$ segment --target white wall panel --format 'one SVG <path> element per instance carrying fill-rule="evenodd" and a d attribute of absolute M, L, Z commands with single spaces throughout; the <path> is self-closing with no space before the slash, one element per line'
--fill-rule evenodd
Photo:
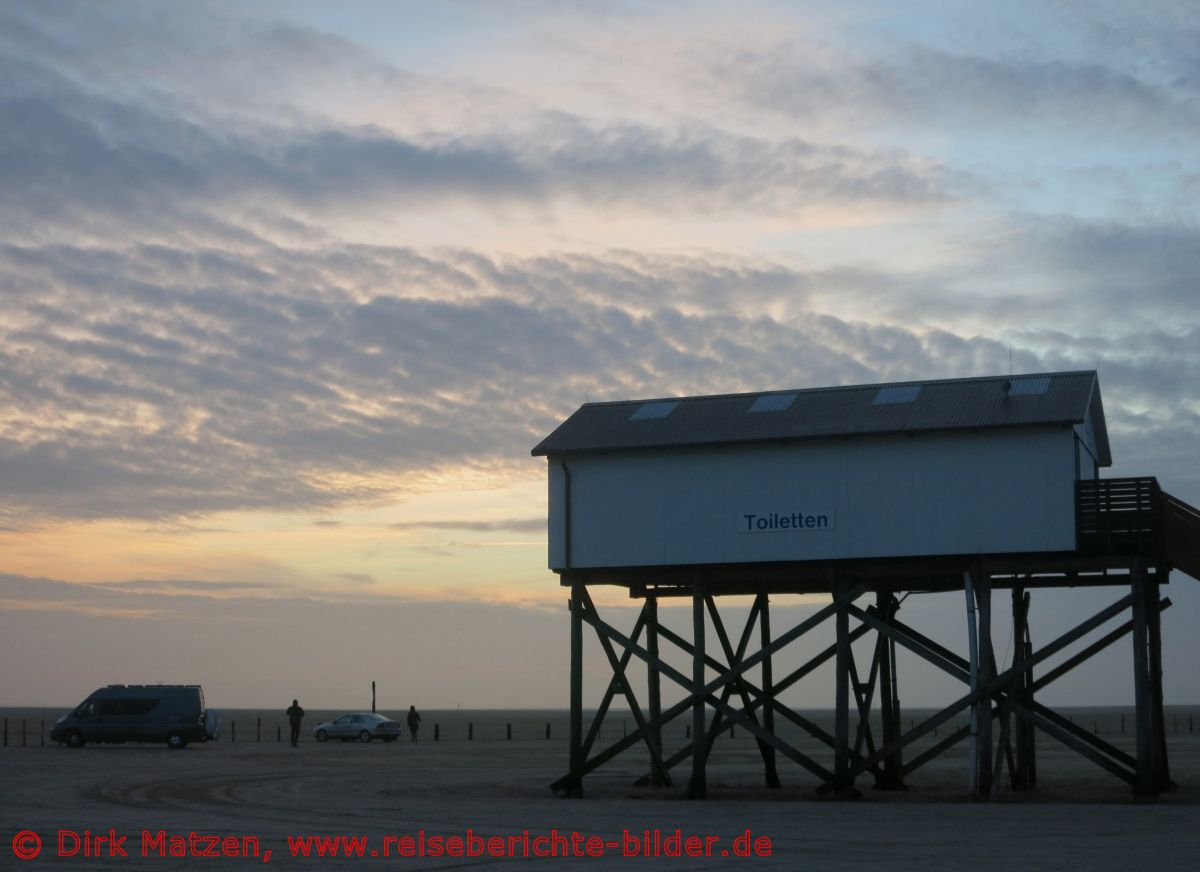
<path fill-rule="evenodd" d="M 1054 427 L 813 441 L 784 444 L 575 456 L 565 459 L 571 471 L 571 562 L 574 567 L 627 566 L 1074 550 L 1074 435 L 1072 429 Z M 565 568 L 565 487 L 552 457 L 550 499 L 551 567 Z M 746 515 L 771 528 L 746 533 Z"/>

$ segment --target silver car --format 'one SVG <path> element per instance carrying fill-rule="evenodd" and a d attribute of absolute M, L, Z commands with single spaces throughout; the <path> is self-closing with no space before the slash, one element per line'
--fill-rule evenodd
<path fill-rule="evenodd" d="M 356 740 L 367 743 L 373 739 L 380 739 L 386 742 L 395 742 L 401 734 L 401 725 L 397 722 L 376 713 L 349 713 L 332 721 L 319 724 L 313 728 L 313 734 L 317 741 L 323 742 L 333 738 L 345 741 Z"/>

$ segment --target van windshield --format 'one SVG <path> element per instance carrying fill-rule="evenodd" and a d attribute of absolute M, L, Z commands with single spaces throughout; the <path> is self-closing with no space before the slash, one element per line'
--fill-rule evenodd
<path fill-rule="evenodd" d="M 91 700 L 87 700 L 81 704 L 72 712 L 72 716 L 77 718 L 92 717 L 97 714 L 97 705 L 95 701 Z"/>

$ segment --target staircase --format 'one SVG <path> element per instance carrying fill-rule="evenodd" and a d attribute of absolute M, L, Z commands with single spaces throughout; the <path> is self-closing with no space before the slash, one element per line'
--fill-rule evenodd
<path fill-rule="evenodd" d="M 1173 567 L 1200 581 L 1200 510 L 1164 492 L 1162 493 L 1164 522 L 1165 554 L 1167 562 Z"/>

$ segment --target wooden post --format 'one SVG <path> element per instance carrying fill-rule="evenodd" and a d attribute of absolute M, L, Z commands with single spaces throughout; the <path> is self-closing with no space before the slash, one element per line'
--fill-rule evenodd
<path fill-rule="evenodd" d="M 468 722 L 468 733 L 467 737 L 468 741 L 473 741 L 473 722 Z"/>
<path fill-rule="evenodd" d="M 651 658 L 659 658 L 659 646 L 657 596 L 648 593 L 644 607 L 646 617 L 647 651 Z M 654 661 L 648 661 L 647 672 L 647 684 L 649 719 L 654 723 L 661 715 L 661 673 Z M 650 731 L 649 742 L 656 752 L 651 754 L 650 773 L 650 785 L 656 787 L 662 787 L 666 782 L 666 775 L 661 764 L 662 756 L 662 732 L 660 724 Z"/>
<path fill-rule="evenodd" d="M 2 746 L 7 748 L 8 742 L 8 719 L 6 716 L 3 720 L 3 742 Z"/>
<path fill-rule="evenodd" d="M 978 627 L 976 611 L 976 602 L 972 572 L 964 572 L 964 587 L 967 616 L 969 666 L 969 685 L 971 693 L 975 694 L 980 686 Z M 978 739 L 979 705 L 977 701 L 970 706 L 969 733 L 970 737 L 969 760 L 969 794 L 977 795 L 979 786 L 978 780 L 979 764 Z"/>
<path fill-rule="evenodd" d="M 511 741 L 512 737 L 512 723 L 506 723 L 506 739 Z"/>
<path fill-rule="evenodd" d="M 1145 570 L 1138 560 L 1130 570 L 1132 593 L 1136 742 L 1136 764 L 1135 792 L 1138 796 L 1153 797 L 1157 795 L 1157 787 L 1154 770 L 1151 710 L 1152 704 L 1148 656 L 1148 623 L 1145 593 L 1146 583 Z"/>
<path fill-rule="evenodd" d="M 433 740 L 436 742 L 440 740 L 440 724 L 435 722 L 434 727 L 434 733 Z"/>
<path fill-rule="evenodd" d="M 236 721 L 232 720 L 230 722 L 230 739 L 231 743 L 236 742 Z"/>
<path fill-rule="evenodd" d="M 261 743 L 262 727 L 262 721 L 261 716 L 256 718 L 256 742 Z"/>
<path fill-rule="evenodd" d="M 1034 786 L 1033 771 L 1033 726 L 1018 714 L 1015 718 L 1015 768 L 1010 774 L 1010 782 L 1013 789 L 1020 791 L 1032 790 Z M 1029 594 L 1020 587 L 1014 587 L 1011 592 L 1014 648 L 1014 658 L 1018 661 L 1028 659 L 1032 652 L 1028 641 L 1029 635 L 1028 626 Z M 1016 679 L 1013 694 L 1024 708 L 1028 709 L 1033 702 L 1032 679 L 1032 670 L 1025 670 Z"/>
<path fill-rule="evenodd" d="M 885 747 L 900 736 L 901 722 L 895 666 L 895 640 L 889 637 L 880 640 L 879 651 L 879 688 L 882 734 L 882 742 Z M 898 750 L 883 760 L 881 778 L 877 779 L 876 788 L 886 790 L 904 789 L 903 776 L 902 752 Z M 891 592 L 881 590 L 876 593 L 876 606 L 883 621 L 890 625 L 899 606 Z"/>
<path fill-rule="evenodd" d="M 762 714 L 763 726 L 770 735 L 775 736 L 774 690 L 772 657 L 768 655 L 763 658 L 761 665 L 762 696 L 763 702 Z M 764 771 L 765 783 L 768 788 L 776 789 L 781 787 L 781 781 L 778 774 L 776 762 L 776 749 L 770 745 L 763 745 L 762 750 L 764 762 Z M 768 649 L 771 642 L 771 631 L 769 615 L 769 597 L 765 592 L 759 594 L 760 645 L 762 650 Z"/>
<path fill-rule="evenodd" d="M 836 669 L 834 755 L 834 790 L 840 794 L 853 788 L 850 776 L 849 743 L 849 700 L 850 660 L 852 653 L 849 636 L 847 592 L 845 583 L 836 579 L 833 584 L 833 595 L 837 606 L 835 615 L 836 631 Z"/>
<path fill-rule="evenodd" d="M 371 709 L 372 713 L 376 713 L 376 683 L 373 679 L 371 683 L 372 693 L 372 698 Z"/>
<path fill-rule="evenodd" d="M 705 612 L 704 593 L 699 583 L 694 583 L 693 588 L 693 664 L 692 687 L 693 699 L 692 740 L 692 773 L 687 794 L 689 799 L 704 799 L 706 795 L 706 772 L 707 740 L 705 728 L 705 700 L 703 692 L 705 675 Z"/>
<path fill-rule="evenodd" d="M 1159 577 L 1166 577 L 1166 571 L 1160 567 L 1153 578 L 1145 581 L 1145 607 L 1147 619 L 1148 663 L 1151 698 L 1152 740 L 1152 755 L 1155 780 L 1159 791 L 1170 791 L 1175 789 L 1175 784 L 1170 780 L 1163 706 L 1161 634 L 1161 612 L 1159 606 Z"/>
<path fill-rule="evenodd" d="M 980 568 L 975 571 L 975 594 L 977 602 L 979 657 L 979 666 L 982 683 L 990 682 L 996 674 L 991 632 L 991 590 L 990 577 Z M 977 796 L 988 797 L 992 791 L 993 772 L 992 753 L 993 748 L 992 733 L 992 699 L 986 696 L 979 700 L 978 741 L 977 745 L 978 785 Z"/>
<path fill-rule="evenodd" d="M 570 714 L 569 741 L 569 781 L 566 791 L 566 796 L 575 798 L 582 797 L 583 743 L 582 707 L 583 693 L 582 686 L 583 674 L 583 623 L 582 618 L 584 594 L 584 585 L 576 580 L 572 585 L 572 594 L 570 604 Z"/>
<path fill-rule="evenodd" d="M 282 741 L 282 735 L 281 726 L 277 726 L 277 743 Z"/>
<path fill-rule="evenodd" d="M 549 721 L 545 725 L 545 739 L 548 740 L 551 738 L 551 725 Z"/>

